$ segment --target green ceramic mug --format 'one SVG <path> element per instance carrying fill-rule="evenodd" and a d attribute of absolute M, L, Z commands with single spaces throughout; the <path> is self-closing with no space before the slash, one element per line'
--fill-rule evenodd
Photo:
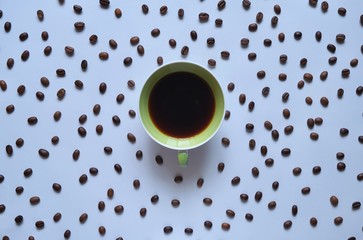
<path fill-rule="evenodd" d="M 149 76 L 142 89 L 139 101 L 139 113 L 143 127 L 151 138 L 161 145 L 178 151 L 178 161 L 181 166 L 186 166 L 188 162 L 188 150 L 198 147 L 210 140 L 218 130 L 221 125 L 224 115 L 224 99 L 223 92 L 216 78 L 205 68 L 195 63 L 183 61 L 179 61 L 166 64 L 157 69 Z"/>

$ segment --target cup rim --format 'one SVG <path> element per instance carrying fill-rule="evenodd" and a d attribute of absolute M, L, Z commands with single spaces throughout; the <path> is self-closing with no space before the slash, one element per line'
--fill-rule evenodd
<path fill-rule="evenodd" d="M 205 139 L 199 143 L 192 146 L 182 147 L 175 146 L 171 146 L 166 143 L 160 141 L 148 131 L 143 120 L 140 108 L 141 98 L 142 93 L 148 80 L 152 77 L 153 74 L 162 68 L 164 68 L 171 65 L 181 63 L 185 63 L 194 65 L 202 69 L 207 72 L 215 79 L 218 84 L 218 85 L 220 92 L 221 90 L 223 103 L 219 105 L 221 105 L 223 113 L 224 113 L 225 109 L 225 100 L 222 88 L 219 82 L 213 73 L 203 66 L 195 62 L 191 61 L 179 60 L 175 60 L 162 65 L 152 71 L 148 76 L 140 92 L 138 100 L 138 104 L 139 118 L 144 129 L 148 135 L 149 136 L 156 142 L 161 145 L 167 148 L 175 150 L 190 150 L 198 147 L 206 143 L 213 137 L 214 137 L 220 128 L 223 122 L 223 114 L 219 120 L 218 124 L 215 131 L 209 136 Z M 180 139 L 184 139 L 185 138 L 180 138 Z"/>

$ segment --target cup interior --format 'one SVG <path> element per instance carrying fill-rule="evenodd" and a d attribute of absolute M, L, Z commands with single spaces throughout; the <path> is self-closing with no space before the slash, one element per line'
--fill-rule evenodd
<path fill-rule="evenodd" d="M 151 74 L 144 85 L 141 92 L 139 102 L 139 113 L 143 126 L 152 139 L 153 139 L 160 144 L 166 147 L 177 150 L 185 150 L 197 147 L 207 142 L 211 138 L 212 138 L 219 128 L 222 122 L 224 114 L 224 99 L 223 92 L 216 78 L 206 69 L 194 63 L 188 62 L 174 62 L 162 66 Z M 149 97 L 153 88 L 158 81 L 165 76 L 171 73 L 182 71 L 192 73 L 202 78 L 207 82 L 213 93 L 215 102 L 215 110 L 213 118 L 207 127 L 202 131 L 196 135 L 186 138 L 178 138 L 166 135 L 157 128 L 154 124 L 149 113 Z"/>

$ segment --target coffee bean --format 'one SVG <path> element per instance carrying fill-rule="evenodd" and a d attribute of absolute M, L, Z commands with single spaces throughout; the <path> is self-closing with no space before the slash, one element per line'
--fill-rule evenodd
<path fill-rule="evenodd" d="M 38 9 L 36 13 L 39 21 L 43 21 L 44 17 L 44 13 L 40 8 L 39 11 Z"/>
<path fill-rule="evenodd" d="M 322 97 L 320 100 L 320 102 L 323 107 L 327 107 L 329 105 L 329 101 L 327 97 Z"/>
<path fill-rule="evenodd" d="M 305 195 L 309 194 L 311 190 L 310 187 L 304 187 L 301 189 L 301 193 L 304 195 Z"/>
<path fill-rule="evenodd" d="M 280 5 L 276 4 L 275 6 L 274 4 L 274 11 L 278 16 L 281 12 L 281 8 Z"/>
<path fill-rule="evenodd" d="M 227 231 L 229 230 L 231 226 L 230 225 L 229 223 L 223 222 L 221 225 L 222 230 Z"/>
<path fill-rule="evenodd" d="M 13 113 L 15 110 L 15 106 L 12 104 L 8 105 L 6 108 L 6 112 L 9 114 Z"/>
<path fill-rule="evenodd" d="M 293 205 L 291 209 L 292 215 L 295 216 L 296 216 L 298 212 L 298 208 L 297 205 Z"/>
<path fill-rule="evenodd" d="M 247 123 L 245 126 L 247 132 L 251 133 L 253 131 L 254 127 L 255 126 L 251 123 Z"/>
<path fill-rule="evenodd" d="M 288 220 L 284 222 L 283 225 L 284 229 L 288 230 L 289 229 L 292 227 L 292 221 L 290 220 Z"/>
<path fill-rule="evenodd" d="M 136 179 L 133 181 L 133 186 L 135 189 L 139 189 L 140 187 L 140 180 Z"/>
<path fill-rule="evenodd" d="M 223 10 L 224 9 L 226 5 L 226 1 L 224 0 L 220 0 L 217 4 L 217 5 L 218 10 Z"/>
<path fill-rule="evenodd" d="M 310 133 L 310 139 L 316 141 L 318 140 L 319 136 L 319 134 L 315 132 L 311 132 L 313 133 Z"/>
<path fill-rule="evenodd" d="M 37 117 L 33 116 L 29 117 L 27 121 L 29 125 L 34 126 L 32 125 L 36 125 L 38 121 Z"/>
<path fill-rule="evenodd" d="M 177 175 L 174 179 L 174 182 L 179 184 L 180 183 L 183 181 L 183 177 L 181 175 Z"/>
<path fill-rule="evenodd" d="M 79 222 L 82 224 L 83 224 L 87 221 L 88 217 L 88 214 L 86 213 L 82 213 L 79 218 Z"/>
<path fill-rule="evenodd" d="M 79 183 L 83 185 L 88 181 L 88 176 L 86 174 L 82 174 L 79 178 Z"/>
<path fill-rule="evenodd" d="M 340 135 L 343 137 L 347 136 L 349 133 L 349 129 L 345 128 L 341 128 L 340 131 Z"/>
<path fill-rule="evenodd" d="M 41 37 L 43 41 L 47 41 L 49 37 L 49 35 L 47 31 L 43 31 L 41 34 Z"/>
<path fill-rule="evenodd" d="M 169 234 L 173 232 L 173 227 L 171 226 L 165 226 L 163 230 L 165 234 Z"/>
<path fill-rule="evenodd" d="M 17 215 L 14 219 L 15 223 L 18 225 L 20 225 L 23 221 L 23 216 L 21 215 Z"/>
<path fill-rule="evenodd" d="M 179 207 L 180 203 L 181 202 L 177 199 L 173 199 L 171 202 L 171 205 L 175 208 Z M 210 205 L 212 203 L 208 204 L 203 200 L 203 201 L 206 205 Z"/>
<path fill-rule="evenodd" d="M 230 82 L 227 87 L 228 91 L 231 92 L 234 90 L 235 86 L 236 85 L 232 82 Z"/>
<path fill-rule="evenodd" d="M 207 38 L 207 39 L 206 43 L 207 41 L 207 46 L 210 47 L 214 46 L 215 42 L 215 38 L 211 37 Z"/>
<path fill-rule="evenodd" d="M 272 167 L 274 163 L 274 159 L 272 158 L 269 158 L 265 159 L 265 165 L 268 167 Z"/>
<path fill-rule="evenodd" d="M 184 9 L 180 8 L 179 10 L 178 8 L 178 15 L 179 19 L 182 19 L 184 16 Z"/>
<path fill-rule="evenodd" d="M 143 56 L 145 52 L 143 45 L 138 45 L 137 47 L 137 51 L 140 56 Z"/>
<path fill-rule="evenodd" d="M 89 173 L 93 176 L 94 176 L 98 175 L 98 169 L 96 167 L 92 167 L 89 169 Z"/>
<path fill-rule="evenodd" d="M 73 5 L 73 9 L 75 13 L 80 14 L 82 13 L 82 8 L 83 10 L 82 6 L 78 5 Z"/>
<path fill-rule="evenodd" d="M 247 202 L 249 198 L 249 196 L 247 194 L 243 193 L 241 194 L 240 195 L 240 200 L 243 202 Z"/>
<path fill-rule="evenodd" d="M 308 60 L 306 58 L 302 58 L 300 61 L 300 66 L 302 67 L 306 67 Z"/>
<path fill-rule="evenodd" d="M 314 166 L 312 170 L 312 172 L 315 176 L 316 175 L 320 174 L 321 170 L 321 167 L 319 166 Z"/>
<path fill-rule="evenodd" d="M 141 208 L 139 212 L 139 213 L 141 217 L 145 217 L 147 213 L 147 209 L 145 208 Z"/>
<path fill-rule="evenodd" d="M 259 12 L 257 13 L 255 18 L 257 23 L 261 23 L 263 19 L 264 15 L 262 12 Z"/>
<path fill-rule="evenodd" d="M 171 48 L 175 48 L 177 44 L 175 39 L 169 39 L 169 44 Z"/>
<path fill-rule="evenodd" d="M 341 172 L 345 170 L 346 166 L 347 165 L 343 162 L 339 162 L 338 164 L 337 162 L 337 170 Z"/>
<path fill-rule="evenodd" d="M 279 134 L 278 130 L 275 129 L 271 131 L 271 135 L 273 140 L 277 141 L 279 138 Z"/>
<path fill-rule="evenodd" d="M 257 77 L 258 79 L 262 79 L 265 78 L 266 74 L 267 73 L 263 70 L 261 70 L 257 72 Z"/>
<path fill-rule="evenodd" d="M 310 221 L 310 225 L 313 227 L 315 227 L 316 226 L 318 222 L 316 218 L 315 217 L 311 217 L 309 223 Z"/>
<path fill-rule="evenodd" d="M 106 206 L 105 207 L 105 202 L 103 201 L 99 201 L 98 204 L 98 210 L 102 212 L 103 210 L 104 212 L 104 210 Z"/>
<path fill-rule="evenodd" d="M 324 13 L 327 12 L 327 11 L 329 7 L 329 5 L 327 1 L 323 1 L 321 4 L 321 8 Z"/>
<path fill-rule="evenodd" d="M 160 29 L 156 28 L 154 28 L 153 30 L 152 28 L 151 35 L 154 37 L 158 37 L 160 34 Z"/>
<path fill-rule="evenodd" d="M 242 38 L 240 41 L 240 43 L 243 48 L 247 48 L 249 44 L 249 39 L 247 38 Z"/>
<path fill-rule="evenodd" d="M 13 58 L 8 58 L 7 63 L 7 65 L 8 69 L 12 69 L 14 65 L 15 62 Z"/>
<path fill-rule="evenodd" d="M 288 92 L 284 92 L 282 95 L 282 100 L 285 104 L 288 100 L 289 98 L 289 93 Z"/>
<path fill-rule="evenodd" d="M 215 26 L 217 27 L 221 27 L 223 23 L 223 19 L 220 18 L 216 18 L 215 21 Z"/>
<path fill-rule="evenodd" d="M 328 59 L 328 63 L 331 65 L 335 65 L 337 61 L 337 57 L 333 57 L 335 56 L 331 57 Z"/>
<path fill-rule="evenodd" d="M 314 119 L 310 118 L 308 118 L 307 121 L 307 125 L 309 129 L 312 129 L 313 128 L 315 123 Z"/>
<path fill-rule="evenodd" d="M 110 4 L 110 0 L 99 0 L 100 6 L 103 8 L 108 8 Z"/>
<path fill-rule="evenodd" d="M 112 118 L 112 121 L 115 126 L 119 126 L 121 122 L 120 118 L 116 115 L 115 114 Z"/>
<path fill-rule="evenodd" d="M 85 27 L 85 23 L 81 21 L 76 22 L 74 23 L 74 27 L 77 32 L 79 32 L 83 31 Z"/>
<path fill-rule="evenodd" d="M 141 7 L 143 13 L 146 14 L 149 12 L 149 8 L 147 4 L 143 4 Z"/>
<path fill-rule="evenodd" d="M 56 70 L 56 73 L 58 77 L 64 77 L 66 75 L 66 71 L 63 69 L 60 68 Z"/>
<path fill-rule="evenodd" d="M 273 191 L 274 189 L 276 191 L 277 190 L 279 186 L 279 182 L 278 181 L 274 181 L 272 184 Z"/>
<path fill-rule="evenodd" d="M 40 203 L 40 197 L 36 196 L 32 196 L 29 200 L 30 204 L 32 205 L 36 205 Z"/>
<path fill-rule="evenodd" d="M 156 204 L 159 200 L 159 196 L 157 195 L 153 195 L 150 200 L 152 204 Z"/>
<path fill-rule="evenodd" d="M 76 149 L 75 149 L 72 154 L 72 157 L 74 161 L 77 161 L 79 158 L 80 154 L 80 150 Z"/>
<path fill-rule="evenodd" d="M 363 144 L 363 136 L 358 136 L 358 142 L 362 144 Z"/>
<path fill-rule="evenodd" d="M 333 207 L 336 207 L 337 206 L 339 202 L 338 198 L 334 195 L 333 194 L 330 198 L 330 202 Z"/>
<path fill-rule="evenodd" d="M 264 126 L 266 130 L 272 130 L 273 126 L 271 122 L 267 120 L 264 122 Z"/>
<path fill-rule="evenodd" d="M 302 36 L 302 33 L 300 31 L 296 31 L 295 33 L 294 31 L 294 36 L 295 40 L 301 40 Z"/>
<path fill-rule="evenodd" d="M 163 57 L 159 56 L 157 58 L 157 63 L 159 66 L 163 64 Z"/>
<path fill-rule="evenodd" d="M 255 60 L 257 56 L 256 53 L 252 52 L 248 54 L 248 59 L 251 61 Z"/>
<path fill-rule="evenodd" d="M 102 60 L 107 60 L 109 58 L 109 54 L 106 52 L 100 52 L 99 54 L 99 58 Z"/>
<path fill-rule="evenodd" d="M 328 44 L 327 46 L 327 50 L 331 53 L 335 53 L 336 49 L 336 46 L 333 44 Z"/>
<path fill-rule="evenodd" d="M 105 154 L 109 155 L 112 154 L 113 149 L 112 148 L 112 147 L 107 146 L 103 148 L 105 149 L 104 150 Z"/>
<path fill-rule="evenodd" d="M 209 14 L 205 12 L 200 12 L 199 15 L 199 21 L 202 23 L 207 22 L 209 19 Z"/>
<path fill-rule="evenodd" d="M 160 7 L 160 13 L 161 15 L 165 15 L 167 13 L 168 7 L 165 5 L 164 5 Z"/>
<path fill-rule="evenodd" d="M 279 20 L 277 16 L 273 16 L 271 19 L 271 25 L 274 29 L 277 25 L 278 21 Z"/>
<path fill-rule="evenodd" d="M 85 137 L 87 133 L 86 129 L 83 127 L 79 127 L 78 129 L 78 133 L 81 137 Z"/>
<path fill-rule="evenodd" d="M 0 204 L 0 214 L 4 213 L 5 209 L 6 211 L 6 206 L 4 204 Z"/>
<path fill-rule="evenodd" d="M 334 224 L 337 225 L 337 226 L 342 224 L 343 222 L 343 218 L 340 216 L 336 217 L 334 219 Z"/>
<path fill-rule="evenodd" d="M 109 45 L 111 49 L 116 49 L 118 45 L 116 41 L 117 40 L 111 39 L 109 41 Z"/>
<path fill-rule="evenodd" d="M 361 96 L 363 93 L 363 86 L 359 86 L 356 88 L 356 92 L 357 96 Z"/>
<path fill-rule="evenodd" d="M 19 35 L 19 40 L 22 41 L 26 41 L 28 38 L 28 33 L 26 32 L 24 32 Z"/>
<path fill-rule="evenodd" d="M 229 209 L 226 210 L 226 215 L 230 218 L 234 218 L 235 216 L 235 212 L 233 210 Z"/>
<path fill-rule="evenodd" d="M 262 90 L 262 94 L 265 98 L 266 97 L 269 95 L 270 89 L 269 87 L 264 87 Z"/>
<path fill-rule="evenodd" d="M 120 214 L 122 214 L 124 210 L 124 209 L 123 205 L 116 205 L 114 208 L 114 212 L 119 215 Z"/>
<path fill-rule="evenodd" d="M 232 186 L 235 186 L 239 184 L 240 182 L 240 177 L 236 176 L 232 178 L 231 182 Z"/>
<path fill-rule="evenodd" d="M 158 165 L 162 165 L 163 163 L 163 158 L 159 155 L 158 154 L 155 158 L 155 160 Z"/>
<path fill-rule="evenodd" d="M 222 140 L 221 141 L 223 146 L 228 147 L 230 143 L 230 140 L 226 137 L 222 137 Z"/>
<path fill-rule="evenodd" d="M 287 148 L 283 148 L 281 151 L 281 155 L 285 157 L 288 157 L 291 153 L 291 149 Z"/>
<path fill-rule="evenodd" d="M 255 106 L 255 102 L 254 101 L 250 101 L 252 102 L 249 102 L 248 107 L 249 111 L 252 112 L 253 111 Z"/>
<path fill-rule="evenodd" d="M 213 225 L 211 221 L 207 220 L 205 222 L 204 220 L 204 225 L 206 229 L 211 229 Z"/>
<path fill-rule="evenodd" d="M 93 111 L 94 115 L 97 115 L 95 116 L 99 115 L 99 114 L 101 110 L 101 105 L 99 104 L 95 104 L 93 108 Z"/>
<path fill-rule="evenodd" d="M 74 53 L 74 48 L 70 46 L 66 46 L 65 48 L 65 52 L 68 56 L 72 56 Z"/>
<path fill-rule="evenodd" d="M 48 78 L 46 77 L 41 77 L 40 80 L 42 86 L 44 87 L 48 87 L 50 84 L 50 82 Z"/>
<path fill-rule="evenodd" d="M 285 34 L 281 32 L 281 33 L 278 34 L 278 39 L 280 42 L 284 42 L 285 38 Z"/>
<path fill-rule="evenodd" d="M 322 33 L 320 31 L 316 31 L 315 36 L 316 41 L 320 42 L 322 38 Z"/>
<path fill-rule="evenodd" d="M 250 25 L 249 23 L 248 30 L 251 32 L 256 32 L 258 28 L 258 25 L 255 23 L 251 23 Z"/>
<path fill-rule="evenodd" d="M 30 52 L 27 50 L 23 51 L 23 53 L 21 55 L 22 62 L 23 61 L 27 61 L 30 55 Z"/>
<path fill-rule="evenodd" d="M 11 22 L 8 21 L 4 23 L 4 28 L 5 32 L 10 32 L 12 26 Z"/>
<path fill-rule="evenodd" d="M 15 188 L 15 191 L 17 195 L 21 195 L 24 191 L 24 188 L 21 186 L 19 186 Z"/>
<path fill-rule="evenodd" d="M 266 156 L 268 151 L 268 150 L 267 146 L 263 145 L 262 145 L 260 149 L 261 154 L 262 156 Z"/>
<path fill-rule="evenodd" d="M 282 54 L 281 56 L 280 54 L 279 60 L 280 58 L 280 63 L 283 64 L 285 64 L 287 62 L 288 56 L 286 54 Z"/>
<path fill-rule="evenodd" d="M 92 34 L 89 38 L 89 40 L 92 45 L 96 44 L 98 40 L 98 36 L 96 34 Z"/>
<path fill-rule="evenodd" d="M 294 176 L 299 176 L 301 174 L 302 170 L 300 167 L 297 167 L 293 168 L 292 172 Z"/>
<path fill-rule="evenodd" d="M 259 175 L 259 169 L 257 167 L 253 167 L 251 170 L 252 174 L 254 177 L 258 177 Z"/>
<path fill-rule="evenodd" d="M 348 78 L 350 74 L 350 70 L 348 69 L 343 69 L 341 72 L 342 77 L 344 78 Z"/>
<path fill-rule="evenodd" d="M 358 64 L 358 59 L 356 58 L 352 59 L 350 62 L 350 66 L 352 67 L 356 67 Z"/>
<path fill-rule="evenodd" d="M 103 226 L 99 226 L 98 231 L 101 236 L 102 234 L 102 236 L 106 234 L 106 228 Z M 107 0 L 99 0 L 102 1 L 109 1 Z"/>
<path fill-rule="evenodd" d="M 75 80 L 74 84 L 76 88 L 80 90 L 83 89 L 83 82 L 80 80 Z"/>
<path fill-rule="evenodd" d="M 114 13 L 117 18 L 121 18 L 122 14 L 122 10 L 120 8 L 116 8 L 114 11 Z"/>
<path fill-rule="evenodd" d="M 256 145 L 256 141 L 254 139 L 250 139 L 249 142 L 249 148 L 252 150 L 254 150 Z"/>
<path fill-rule="evenodd" d="M 239 97 L 239 101 L 242 106 L 245 102 L 246 100 L 246 95 L 244 94 L 240 94 Z"/>
<path fill-rule="evenodd" d="M 54 214 L 53 219 L 54 222 L 59 222 L 61 220 L 62 216 L 62 214 L 58 212 Z"/>
<path fill-rule="evenodd" d="M 59 137 L 57 136 L 53 136 L 51 139 L 51 141 L 53 145 L 57 145 L 59 141 Z"/>
<path fill-rule="evenodd" d="M 107 88 L 107 84 L 104 82 L 103 82 L 99 84 L 99 91 L 102 95 L 103 94 L 106 92 Z"/>
<path fill-rule="evenodd" d="M 258 191 L 256 192 L 254 197 L 256 202 L 260 202 L 260 200 L 261 200 L 263 195 L 261 191 Z"/>
<path fill-rule="evenodd" d="M 71 231 L 68 229 L 66 230 L 65 230 L 64 234 L 63 234 L 65 239 L 69 239 L 71 235 Z"/>
<path fill-rule="evenodd" d="M 243 0 L 242 3 L 243 8 L 247 10 L 250 8 L 251 4 L 250 0 Z"/>
<path fill-rule="evenodd" d="M 352 203 L 352 210 L 356 210 L 360 209 L 361 205 L 361 202 L 357 201 L 356 201 Z"/>
<path fill-rule="evenodd" d="M 202 187 L 204 183 L 204 179 L 203 178 L 199 178 L 197 181 L 197 187 L 200 188 Z"/>
<path fill-rule="evenodd" d="M 140 40 L 138 36 L 134 36 L 130 38 L 130 44 L 133 45 L 133 46 L 138 44 Z"/>
<path fill-rule="evenodd" d="M 36 228 L 39 229 L 43 229 L 45 225 L 44 221 L 38 220 L 40 221 L 36 221 L 35 224 Z"/>
<path fill-rule="evenodd" d="M 55 192 L 57 193 L 61 192 L 62 188 L 61 184 L 57 183 L 53 183 L 52 187 Z"/>
<path fill-rule="evenodd" d="M 343 7 L 339 7 L 337 11 L 340 16 L 345 16 L 346 14 L 346 9 Z"/>
<path fill-rule="evenodd" d="M 66 90 L 63 88 L 62 88 L 58 90 L 57 95 L 57 96 L 59 100 L 63 100 L 64 96 L 65 98 Z"/>
<path fill-rule="evenodd" d="M 36 97 L 39 101 L 43 101 L 45 97 L 44 93 L 39 91 L 36 92 Z"/>
<path fill-rule="evenodd" d="M 45 56 L 49 56 L 50 55 L 52 51 L 52 47 L 51 46 L 47 46 L 43 49 L 45 50 L 43 51 Z"/>
<path fill-rule="evenodd" d="M 272 210 L 276 208 L 276 204 L 277 205 L 275 201 L 270 201 L 268 204 L 268 209 Z"/>
<path fill-rule="evenodd" d="M 127 136 L 127 140 L 128 138 L 129 142 L 134 143 L 136 142 L 136 138 L 132 133 L 128 133 Z"/>
<path fill-rule="evenodd" d="M 216 60 L 212 59 L 208 59 L 208 66 L 212 68 L 214 68 L 216 65 Z"/>
<path fill-rule="evenodd" d="M 291 134 L 293 132 L 294 128 L 292 125 L 287 125 L 284 129 L 284 133 L 287 135 Z"/>
<path fill-rule="evenodd" d="M 342 152 L 337 152 L 336 154 L 336 158 L 339 160 L 343 160 L 345 156 L 346 155 Z"/>
<path fill-rule="evenodd" d="M 112 199 L 114 195 L 114 191 L 113 188 L 109 188 L 107 191 L 107 195 L 109 199 Z"/>
<path fill-rule="evenodd" d="M 230 111 L 229 110 L 225 110 L 225 112 L 224 119 L 227 120 L 230 118 Z"/>
<path fill-rule="evenodd" d="M 24 140 L 22 138 L 18 138 L 15 143 L 18 148 L 21 148 L 24 144 Z"/>
<path fill-rule="evenodd" d="M 304 87 L 305 83 L 303 80 L 299 80 L 301 81 L 298 81 L 297 87 L 299 88 L 297 89 L 302 89 Z"/>

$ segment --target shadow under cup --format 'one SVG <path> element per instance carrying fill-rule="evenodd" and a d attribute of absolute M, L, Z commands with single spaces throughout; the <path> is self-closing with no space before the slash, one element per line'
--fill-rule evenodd
<path fill-rule="evenodd" d="M 197 147 L 205 143 L 213 137 L 218 130 L 222 122 L 224 115 L 224 98 L 222 90 L 216 78 L 206 69 L 194 63 L 188 62 L 174 62 L 162 66 L 152 73 L 144 85 L 140 95 L 139 104 L 139 112 L 142 124 L 149 136 L 158 143 L 168 148 L 176 150 L 189 150 Z M 187 72 L 198 76 L 204 80 L 208 85 L 213 94 L 215 106 L 213 115 L 208 125 L 200 132 L 190 137 L 173 137 L 161 131 L 154 123 L 151 116 L 149 102 L 152 91 L 155 85 L 166 76 L 178 72 Z M 186 165 L 181 162 L 179 154 L 178 156 L 180 165 Z M 188 92 L 184 93 L 188 95 Z M 187 159 L 184 160 L 186 163 Z"/>

